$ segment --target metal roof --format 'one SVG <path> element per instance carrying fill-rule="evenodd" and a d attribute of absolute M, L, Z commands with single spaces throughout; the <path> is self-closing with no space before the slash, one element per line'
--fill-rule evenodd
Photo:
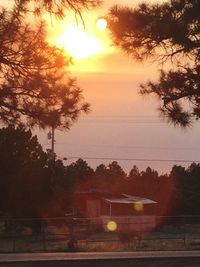
<path fill-rule="evenodd" d="M 114 198 L 104 198 L 102 199 L 106 201 L 107 202 L 111 203 L 128 204 L 133 204 L 140 203 L 145 205 L 146 204 L 153 204 L 158 203 L 150 199 L 140 197 L 136 196 L 126 195 L 128 194 L 123 194 L 122 196 L 124 197 Z"/>

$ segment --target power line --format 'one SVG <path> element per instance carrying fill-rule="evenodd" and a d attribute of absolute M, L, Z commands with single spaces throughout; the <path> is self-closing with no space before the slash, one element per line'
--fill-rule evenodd
<path fill-rule="evenodd" d="M 151 118 L 159 118 L 158 116 L 154 115 L 87 115 L 87 119 L 88 117 L 97 118 L 148 118 L 146 119 Z"/>
<path fill-rule="evenodd" d="M 115 145 L 108 144 L 104 145 L 86 144 L 69 143 L 63 142 L 58 142 L 60 141 L 56 142 L 57 146 L 61 146 L 65 145 L 67 146 L 71 146 L 73 147 L 78 145 L 80 147 L 89 147 L 102 148 L 106 148 L 123 149 L 136 149 L 153 150 L 166 150 L 175 151 L 180 150 L 180 151 L 184 150 L 188 150 L 199 151 L 200 149 L 200 148 L 196 147 L 161 147 L 155 146 L 151 147 L 145 146 L 133 146 Z M 44 144 L 42 145 L 46 146 L 49 144 Z"/>
<path fill-rule="evenodd" d="M 66 159 L 77 159 L 81 158 L 87 160 L 105 160 L 122 161 L 132 161 L 149 162 L 173 162 L 191 163 L 195 162 L 196 163 L 200 163 L 200 161 L 196 160 L 192 160 L 176 159 L 156 159 L 138 158 L 120 158 L 102 157 L 94 157 L 76 156 L 72 156 L 70 157 L 66 157 Z"/>
<path fill-rule="evenodd" d="M 85 117 L 79 120 L 79 123 L 96 123 L 94 124 L 101 123 L 110 123 L 133 124 L 138 124 L 143 125 L 143 124 L 147 125 L 150 124 L 162 126 L 168 126 L 168 125 L 165 120 L 158 118 L 160 117 L 146 116 L 87 116 L 89 117 Z M 199 123 L 200 122 L 195 120 L 195 123 Z"/>
<path fill-rule="evenodd" d="M 82 120 L 84 121 L 79 121 L 79 124 L 128 124 L 135 125 L 133 124 L 138 125 L 150 125 L 163 126 L 167 127 L 170 126 L 166 123 L 161 121 L 137 121 L 127 120 L 123 121 L 119 120 Z"/>

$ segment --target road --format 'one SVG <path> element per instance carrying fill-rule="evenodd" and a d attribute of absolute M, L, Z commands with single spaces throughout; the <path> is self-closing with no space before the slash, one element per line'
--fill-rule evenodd
<path fill-rule="evenodd" d="M 151 252 L 126 252 L 88 253 L 22 253 L 15 253 L 0 254 L 0 267 L 4 266 L 5 267 L 30 267 L 70 267 L 115 267 L 159 267 L 195 267 L 200 266 L 200 251 L 167 251 Z"/>

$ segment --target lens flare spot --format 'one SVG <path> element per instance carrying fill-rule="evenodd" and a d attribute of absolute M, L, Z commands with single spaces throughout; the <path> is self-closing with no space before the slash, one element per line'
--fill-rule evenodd
<path fill-rule="evenodd" d="M 117 229 L 117 223 L 114 221 L 109 221 L 107 224 L 107 229 L 110 231 L 116 231 Z"/>
<path fill-rule="evenodd" d="M 107 25 L 107 21 L 103 18 L 99 18 L 97 21 L 97 23 L 96 23 L 99 30 L 103 30 L 102 31 L 106 29 Z"/>
<path fill-rule="evenodd" d="M 144 208 L 143 203 L 139 201 L 135 203 L 134 204 L 134 209 L 139 212 L 143 210 Z"/>

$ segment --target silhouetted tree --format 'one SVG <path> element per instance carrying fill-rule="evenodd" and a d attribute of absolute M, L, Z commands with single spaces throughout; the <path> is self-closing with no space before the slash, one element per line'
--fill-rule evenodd
<path fill-rule="evenodd" d="M 49 200 L 53 193 L 50 179 L 48 177 L 49 174 L 48 169 L 48 159 L 47 154 L 43 151 L 41 146 L 38 142 L 36 136 L 32 136 L 30 130 L 26 130 L 22 127 L 17 128 L 9 127 L 0 129 L 0 204 L 0 209 L 2 213 L 14 217 L 39 217 L 40 211 L 45 202 Z"/>
<path fill-rule="evenodd" d="M 140 176 L 140 172 L 138 167 L 135 165 L 134 165 L 130 171 L 128 176 L 130 180 L 131 179 L 134 179 Z"/>
<path fill-rule="evenodd" d="M 184 192 L 182 204 L 183 205 L 187 208 L 187 213 L 189 214 L 200 215 L 199 209 L 200 203 L 200 164 L 193 163 L 186 169 L 187 173 L 187 178 L 185 181 Z"/>
<path fill-rule="evenodd" d="M 66 167 L 66 173 L 68 178 L 66 178 L 70 181 L 69 184 L 71 184 L 72 188 L 73 188 L 72 193 L 75 193 L 82 190 L 88 189 L 89 186 L 92 178 L 93 178 L 94 170 L 89 166 L 87 162 L 82 159 L 78 159 L 77 161 L 71 164 Z"/>
<path fill-rule="evenodd" d="M 47 176 L 49 181 L 51 185 L 52 193 L 52 195 L 50 199 L 46 199 L 45 206 L 44 204 L 41 208 L 41 215 L 44 217 L 63 217 L 66 212 L 67 211 L 72 209 L 72 205 L 73 205 L 71 196 L 73 188 L 72 187 L 71 182 L 67 173 L 66 168 L 61 160 L 57 160 L 56 157 L 52 157 L 52 153 L 48 154 L 47 165 Z"/>
<path fill-rule="evenodd" d="M 32 5 L 31 10 L 36 15 L 42 15 L 42 11 L 46 11 L 57 16 L 57 17 L 62 18 L 65 16 L 65 11 L 68 10 L 72 10 L 77 14 L 75 15 L 81 16 L 81 12 L 83 8 L 87 9 L 93 7 L 99 6 L 101 2 L 101 0 L 38 0 L 15 0 L 15 2 L 20 4 L 23 8 L 25 12 L 30 11 L 30 6 L 28 5 L 31 1 Z"/>
<path fill-rule="evenodd" d="M 50 45 L 46 40 L 47 36 L 44 22 L 31 24 L 27 22 L 27 14 L 33 6 L 35 12 L 39 14 L 41 9 L 44 8 L 48 11 L 60 15 L 67 8 L 72 9 L 76 12 L 80 12 L 81 7 L 88 7 L 90 4 L 97 3 L 97 1 L 87 0 L 60 0 L 54 1 L 50 0 L 44 1 L 34 1 L 29 5 L 30 0 L 16 0 L 12 9 L 0 7 L 0 104 L 0 121 L 9 124 L 19 124 L 26 121 L 31 126 L 36 124 L 42 127 L 51 126 L 63 128 L 69 128 L 74 121 L 76 121 L 81 112 L 87 112 L 89 109 L 89 105 L 83 101 L 82 91 L 77 85 L 75 80 L 70 78 L 67 72 L 67 68 L 71 61 L 62 50 Z"/>
<path fill-rule="evenodd" d="M 117 161 L 114 161 L 110 163 L 107 168 L 107 184 L 108 188 L 115 193 L 121 193 L 124 191 L 125 185 L 126 174 L 122 168 L 118 163 Z"/>
<path fill-rule="evenodd" d="M 96 189 L 103 192 L 103 191 L 108 193 L 109 189 L 107 185 L 108 172 L 107 167 L 103 164 L 101 164 L 97 166 L 95 171 L 94 173 L 94 177 L 91 181 L 91 188 Z"/>
<path fill-rule="evenodd" d="M 101 164 L 97 166 L 95 172 L 96 175 L 101 175 L 99 176 L 103 175 L 106 175 L 107 173 L 107 167 L 103 164 Z"/>
<path fill-rule="evenodd" d="M 37 137 L 32 135 L 31 131 L 26 129 L 22 126 L 16 128 L 9 126 L 10 127 L 0 129 L 0 212 L 4 215 L 20 218 L 43 218 L 63 216 L 67 209 L 71 208 L 72 204 L 72 200 L 70 197 L 72 189 L 68 175 L 62 161 L 58 160 L 50 154 L 44 152 L 41 146 L 38 142 Z"/>
<path fill-rule="evenodd" d="M 182 206 L 183 208 L 182 202 L 184 198 L 186 195 L 184 197 L 184 191 L 185 183 L 187 175 L 186 171 L 184 167 L 175 165 L 172 169 L 169 176 L 171 177 L 169 178 L 173 181 L 175 192 L 175 193 L 173 197 L 173 205 L 172 209 L 174 213 L 174 214 L 179 215 L 183 213 Z"/>
<path fill-rule="evenodd" d="M 111 9 L 109 17 L 109 25 L 112 32 L 115 44 L 124 50 L 135 59 L 144 60 L 150 58 L 159 63 L 163 67 L 163 63 L 169 60 L 173 63 L 173 68 L 169 70 L 162 69 L 160 75 L 158 82 L 151 82 L 141 85 L 140 94 L 148 94 L 153 93 L 157 95 L 161 102 L 160 110 L 162 115 L 170 122 L 184 126 L 190 124 L 193 118 L 199 119 L 200 115 L 200 45 L 200 4 L 199 0 L 172 0 L 167 2 L 154 4 L 148 3 L 141 4 L 134 9 L 115 6 Z"/>
<path fill-rule="evenodd" d="M 141 175 L 139 170 L 137 166 L 135 164 L 130 171 L 127 177 L 126 184 L 126 192 L 130 194 L 137 195 L 141 194 L 140 193 L 139 189 L 140 175 Z"/>
<path fill-rule="evenodd" d="M 175 193 L 173 197 L 173 210 L 176 215 L 200 215 L 199 209 L 200 201 L 200 165 L 198 164 L 192 163 L 186 170 L 184 167 L 180 166 L 174 166 L 170 174 L 170 178 L 172 179 L 175 186 Z"/>
<path fill-rule="evenodd" d="M 73 177 L 73 181 L 77 184 L 76 188 L 80 187 L 79 188 L 79 190 L 86 189 L 91 189 L 103 191 L 113 193 L 122 193 L 125 189 L 125 184 L 126 174 L 121 167 L 116 161 L 111 162 L 108 166 L 101 164 L 97 167 L 95 171 L 90 167 L 89 168 L 88 164 L 84 161 L 80 159 L 77 162 L 72 164 L 67 167 L 69 177 Z"/>

